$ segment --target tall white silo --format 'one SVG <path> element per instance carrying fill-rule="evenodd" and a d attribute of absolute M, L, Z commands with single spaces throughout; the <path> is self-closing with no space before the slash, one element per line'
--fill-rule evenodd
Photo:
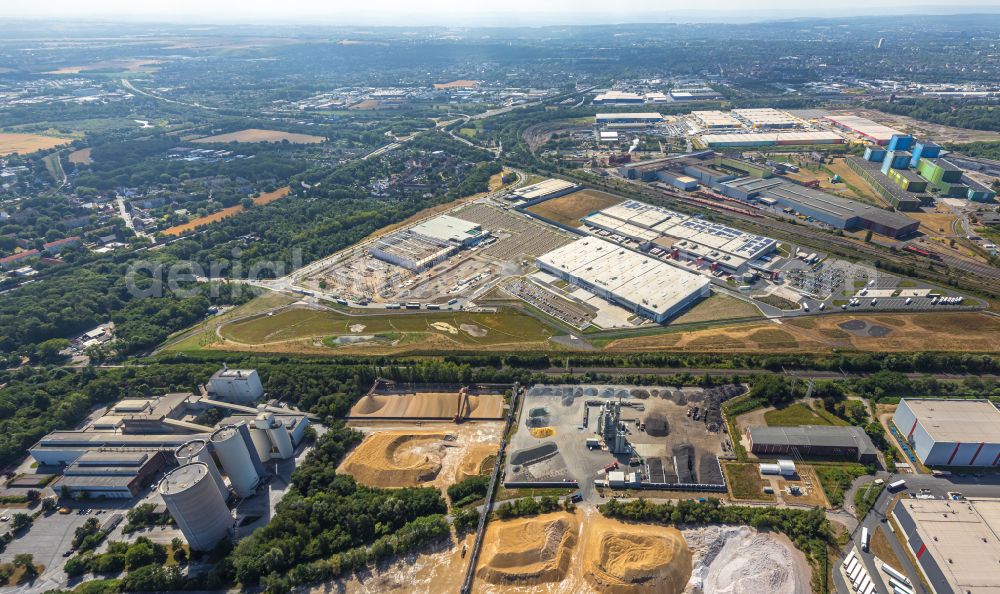
<path fill-rule="evenodd" d="M 294 449 L 289 432 L 285 427 L 281 419 L 275 419 L 274 414 L 270 412 L 259 412 L 254 423 L 256 428 L 266 432 L 274 452 L 270 457 L 281 459 L 288 459 L 294 456 Z"/>
<path fill-rule="evenodd" d="M 194 462 L 179 467 L 166 474 L 159 485 L 159 491 L 170 513 L 192 549 L 203 551 L 211 550 L 228 534 L 234 523 L 233 518 L 206 464 L 202 462 Z"/>
<path fill-rule="evenodd" d="M 208 441 L 203 439 L 194 439 L 178 447 L 174 453 L 179 465 L 183 466 L 190 463 L 201 462 L 206 464 L 212 477 L 216 483 L 224 500 L 228 500 L 229 494 L 228 489 L 215 461 L 211 453 Z"/>
<path fill-rule="evenodd" d="M 216 430 L 211 437 L 212 446 L 221 463 L 223 471 L 229 479 L 234 492 L 240 497 L 246 497 L 253 494 L 261 478 L 254 463 L 256 452 L 252 456 L 247 442 L 236 425 L 230 425 Z"/>

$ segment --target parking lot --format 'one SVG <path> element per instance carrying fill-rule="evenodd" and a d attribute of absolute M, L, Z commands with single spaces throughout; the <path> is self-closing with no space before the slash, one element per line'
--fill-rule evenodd
<path fill-rule="evenodd" d="M 69 514 L 52 513 L 39 515 L 28 529 L 9 543 L 0 558 L 4 562 L 11 562 L 16 555 L 25 553 L 33 555 L 35 563 L 45 565 L 45 570 L 32 587 L 32 591 L 41 591 L 64 584 L 67 578 L 62 569 L 66 559 L 65 553 L 70 550 L 75 531 L 89 519 L 94 518 L 103 523 L 115 513 L 123 513 L 129 509 L 129 501 L 125 500 L 118 502 L 110 500 L 86 504 L 91 508 L 72 509 Z M 31 513 L 35 510 L 20 508 L 3 508 L 2 515 L 11 516 L 15 513 Z M 89 513 L 80 513 L 87 509 Z"/>

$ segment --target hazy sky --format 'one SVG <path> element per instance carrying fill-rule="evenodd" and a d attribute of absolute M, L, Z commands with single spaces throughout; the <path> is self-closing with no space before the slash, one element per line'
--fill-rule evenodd
<path fill-rule="evenodd" d="M 501 25 L 599 23 L 730 20 L 740 15 L 769 19 L 812 15 L 833 16 L 868 14 L 968 12 L 978 10 L 999 11 L 997 0 L 960 0 L 960 7 L 948 3 L 905 0 L 806 2 L 799 0 L 633 0 L 620 4 L 612 0 L 463 0 L 199 0 L 33 0 L 6 0 L 1 15 L 7 18 L 161 20 L 215 23 L 231 22 L 242 23 L 276 21 L 287 23 L 319 24 L 454 25 L 460 24 Z"/>

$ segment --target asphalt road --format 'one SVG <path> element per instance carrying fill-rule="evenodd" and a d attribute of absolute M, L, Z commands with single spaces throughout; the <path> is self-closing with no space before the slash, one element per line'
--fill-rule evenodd
<path fill-rule="evenodd" d="M 896 534 L 890 531 L 886 519 L 889 504 L 896 495 L 906 493 L 913 497 L 922 491 L 939 499 L 945 499 L 948 492 L 958 492 L 965 496 L 984 497 L 1000 497 L 1000 475 L 980 473 L 964 473 L 947 477 L 935 477 L 924 474 L 892 474 L 881 472 L 877 476 L 888 483 L 901 479 L 906 482 L 905 488 L 896 492 L 883 491 L 869 513 L 858 525 L 852 533 L 852 541 L 857 549 L 858 555 L 866 565 L 871 576 L 882 575 L 874 561 L 874 556 L 861 550 L 861 531 L 866 526 L 872 535 L 880 525 L 885 530 L 889 542 L 902 566 L 896 568 L 904 573 L 909 579 L 916 594 L 930 594 L 919 578 L 917 570 L 910 561 L 904 544 L 902 544 Z M 853 590 L 845 581 L 838 566 L 833 573 L 837 591 L 843 594 L 854 594 Z M 876 590 L 882 594 L 892 594 L 886 584 L 876 583 Z M 851 549 L 847 548 L 844 555 L 838 559 L 836 563 L 841 563 Z M 844 498 L 853 501 L 853 488 Z M 872 479 L 870 477 L 863 477 L 858 484 Z"/>

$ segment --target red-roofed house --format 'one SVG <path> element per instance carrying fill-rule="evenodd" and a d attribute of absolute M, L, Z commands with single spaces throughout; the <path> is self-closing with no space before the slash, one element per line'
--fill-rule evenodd
<path fill-rule="evenodd" d="M 38 257 L 39 251 L 35 249 L 24 251 L 6 257 L 0 258 L 0 269 L 7 270 L 13 269 L 18 267 L 30 260 Z"/>
<path fill-rule="evenodd" d="M 54 254 L 59 252 L 64 249 L 76 246 L 80 244 L 81 238 L 76 236 L 65 238 L 43 244 L 43 248 L 46 252 Z"/>

